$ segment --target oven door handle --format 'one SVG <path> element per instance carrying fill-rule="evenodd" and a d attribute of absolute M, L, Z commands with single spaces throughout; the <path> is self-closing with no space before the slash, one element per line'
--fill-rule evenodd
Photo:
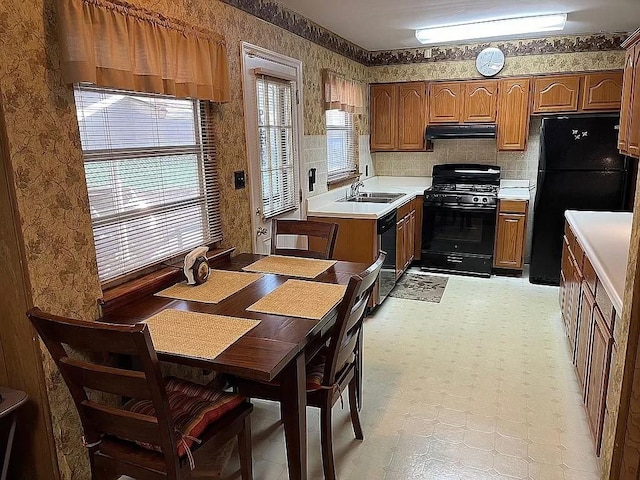
<path fill-rule="evenodd" d="M 440 204 L 433 204 L 425 203 L 425 207 L 445 208 L 449 210 L 472 211 L 476 211 L 480 212 L 485 211 L 496 210 L 497 206 L 493 205 L 481 206 L 466 206 L 462 205 Z"/>

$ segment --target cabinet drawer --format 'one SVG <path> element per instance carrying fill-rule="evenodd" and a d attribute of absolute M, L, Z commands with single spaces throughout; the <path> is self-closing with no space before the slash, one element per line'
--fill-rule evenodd
<path fill-rule="evenodd" d="M 591 290 L 592 294 L 596 294 L 596 290 L 597 278 L 595 271 L 588 257 L 585 256 L 583 263 L 583 271 L 584 279 L 586 283 Z"/>
<path fill-rule="evenodd" d="M 526 213 L 527 207 L 528 202 L 524 201 L 510 200 L 499 200 L 499 209 L 500 213 Z"/>
<path fill-rule="evenodd" d="M 397 218 L 398 220 L 402 219 L 407 215 L 410 213 L 413 208 L 413 201 L 410 201 L 397 208 Z"/>
<path fill-rule="evenodd" d="M 596 291 L 596 303 L 609 330 L 609 332 L 613 332 L 615 312 L 612 302 L 602 284 L 598 279 L 598 283 Z M 588 260 L 589 259 L 585 259 L 585 265 Z"/>

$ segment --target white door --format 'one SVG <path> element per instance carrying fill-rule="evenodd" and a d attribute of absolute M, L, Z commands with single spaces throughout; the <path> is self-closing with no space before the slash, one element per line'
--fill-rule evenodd
<path fill-rule="evenodd" d="M 302 62 L 243 42 L 242 47 L 242 62 L 246 141 L 248 160 L 248 180 L 250 191 L 252 218 L 252 244 L 254 253 L 267 255 L 270 251 L 272 220 L 276 218 L 300 219 L 305 217 L 305 203 L 301 180 L 300 158 L 302 106 L 301 92 L 298 87 L 302 84 Z M 303 240 L 297 237 L 279 239 L 279 245 L 304 248 Z"/>

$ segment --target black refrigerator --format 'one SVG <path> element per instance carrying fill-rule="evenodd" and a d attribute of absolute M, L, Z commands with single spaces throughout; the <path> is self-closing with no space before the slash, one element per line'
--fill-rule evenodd
<path fill-rule="evenodd" d="M 619 211 L 626 209 L 630 178 L 627 159 L 617 151 L 619 115 L 590 115 L 584 116 L 543 118 L 541 127 L 539 167 L 537 181 L 537 190 L 534 206 L 533 234 L 530 265 L 530 283 L 558 285 L 560 278 L 562 247 L 566 210 Z"/>

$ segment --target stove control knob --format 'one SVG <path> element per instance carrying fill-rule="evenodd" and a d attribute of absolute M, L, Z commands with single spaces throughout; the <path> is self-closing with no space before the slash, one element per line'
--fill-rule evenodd
<path fill-rule="evenodd" d="M 487 203 L 488 201 L 488 199 L 487 198 L 483 198 L 483 203 Z"/>
<path fill-rule="evenodd" d="M 457 202 L 459 202 L 463 199 L 462 198 L 461 196 L 457 196 L 456 199 Z"/>
<path fill-rule="evenodd" d="M 476 203 L 474 202 L 479 202 L 479 198 L 477 197 L 473 197 L 473 202 Z"/>

